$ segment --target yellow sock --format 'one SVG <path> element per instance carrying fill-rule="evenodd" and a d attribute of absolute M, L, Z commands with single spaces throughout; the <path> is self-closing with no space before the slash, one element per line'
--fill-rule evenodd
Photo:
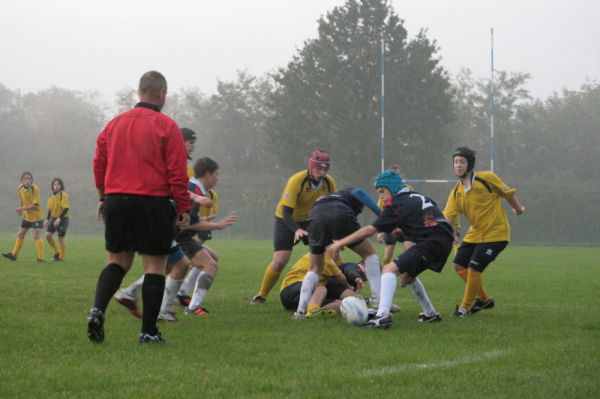
<path fill-rule="evenodd" d="M 39 260 L 44 260 L 45 258 L 45 252 L 44 243 L 42 239 L 36 239 L 35 242 L 35 244 Z"/>
<path fill-rule="evenodd" d="M 12 253 L 15 257 L 17 256 L 23 245 L 24 241 L 24 239 L 17 237 L 15 243 Z"/>
<path fill-rule="evenodd" d="M 65 245 L 64 243 L 60 245 L 60 253 L 59 255 L 61 260 L 64 260 L 66 251 L 66 243 Z"/>
<path fill-rule="evenodd" d="M 464 296 L 461 305 L 462 308 L 466 310 L 470 310 L 473 302 L 481 290 L 483 284 L 482 281 L 481 273 L 470 269 L 468 270 L 467 283 L 465 289 Z"/>
<path fill-rule="evenodd" d="M 51 246 L 55 253 L 60 255 L 60 251 L 59 248 L 56 243 L 53 239 L 54 238 L 48 238 L 47 240 L 50 246 Z"/>
<path fill-rule="evenodd" d="M 481 281 L 481 287 L 476 297 L 485 302 L 489 299 L 489 298 L 488 294 L 483 285 L 483 281 Z M 467 268 L 461 268 L 457 273 L 462 280 L 466 282 L 467 282 L 468 270 Z"/>
<path fill-rule="evenodd" d="M 457 271 L 456 271 L 459 277 L 465 282 L 467 282 L 468 269 L 466 268 L 461 268 Z"/>
<path fill-rule="evenodd" d="M 272 263 L 270 263 L 265 270 L 258 295 L 259 295 L 263 298 L 267 298 L 268 295 L 275 284 L 278 280 L 280 276 L 281 272 L 275 271 L 272 267 Z"/>
<path fill-rule="evenodd" d="M 317 304 L 309 304 L 307 308 L 307 313 L 310 313 L 312 311 L 317 310 L 321 307 Z"/>

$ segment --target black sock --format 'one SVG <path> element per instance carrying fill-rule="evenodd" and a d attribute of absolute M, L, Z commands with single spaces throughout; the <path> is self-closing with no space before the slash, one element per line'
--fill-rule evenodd
<path fill-rule="evenodd" d="M 142 289 L 143 310 L 142 323 L 142 332 L 154 335 L 158 332 L 156 325 L 158 315 L 160 311 L 162 301 L 165 287 L 165 276 L 157 274 L 145 274 Z"/>
<path fill-rule="evenodd" d="M 106 266 L 99 275 L 95 296 L 94 307 L 99 308 L 104 314 L 110 300 L 119 288 L 126 273 L 119 265 L 112 263 Z"/>

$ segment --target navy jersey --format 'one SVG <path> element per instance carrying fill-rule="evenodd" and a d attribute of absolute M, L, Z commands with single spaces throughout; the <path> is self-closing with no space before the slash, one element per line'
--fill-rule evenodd
<path fill-rule="evenodd" d="M 320 204 L 331 202 L 340 202 L 346 205 L 357 215 L 361 213 L 363 209 L 363 203 L 356 199 L 351 193 L 354 188 L 346 188 L 348 189 L 341 190 L 335 193 L 329 194 L 324 195 L 318 198 L 315 205 Z"/>
<path fill-rule="evenodd" d="M 191 207 L 190 214 L 190 226 L 199 223 L 200 219 L 199 213 L 199 209 L 200 205 L 195 202 L 190 200 Z M 183 239 L 188 239 L 192 237 L 197 234 L 197 231 L 191 229 L 181 230 L 178 229 L 176 236 L 176 240 L 179 241 Z M 199 185 L 194 182 L 191 178 L 188 184 L 188 190 L 195 194 L 203 196 L 204 194 L 201 189 Z"/>
<path fill-rule="evenodd" d="M 388 233 L 399 227 L 404 233 L 417 243 L 421 241 L 429 239 L 439 235 L 446 235 L 453 236 L 452 229 L 446 220 L 441 210 L 433 200 L 418 193 L 407 190 L 403 190 L 392 197 L 391 201 L 385 204 L 382 213 L 372 224 L 379 232 L 384 232 Z"/>

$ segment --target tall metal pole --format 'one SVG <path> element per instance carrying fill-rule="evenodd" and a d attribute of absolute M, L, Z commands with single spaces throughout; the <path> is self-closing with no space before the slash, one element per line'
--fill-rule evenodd
<path fill-rule="evenodd" d="M 491 29 L 491 69 L 490 92 L 490 112 L 491 116 L 490 121 L 490 171 L 494 172 L 495 143 L 494 130 L 494 118 L 495 114 L 494 101 L 494 41 L 494 32 L 492 27 Z"/>
<path fill-rule="evenodd" d="M 385 51 L 384 40 L 384 32 L 382 31 L 380 36 L 381 42 L 381 171 L 383 172 L 385 169 L 385 153 L 384 149 L 385 139 L 384 115 L 385 107 L 384 72 L 384 55 Z"/>

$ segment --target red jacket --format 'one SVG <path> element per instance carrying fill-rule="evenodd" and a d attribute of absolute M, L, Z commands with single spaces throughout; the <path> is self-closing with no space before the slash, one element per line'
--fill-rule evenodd
<path fill-rule="evenodd" d="M 97 138 L 93 167 L 96 186 L 106 194 L 122 193 L 161 197 L 170 197 L 175 200 L 178 214 L 184 213 L 190 209 L 189 196 L 187 189 L 188 182 L 187 169 L 187 153 L 179 127 L 173 120 L 161 113 L 151 104 L 139 103 L 135 108 L 120 115 L 111 120 Z"/>

